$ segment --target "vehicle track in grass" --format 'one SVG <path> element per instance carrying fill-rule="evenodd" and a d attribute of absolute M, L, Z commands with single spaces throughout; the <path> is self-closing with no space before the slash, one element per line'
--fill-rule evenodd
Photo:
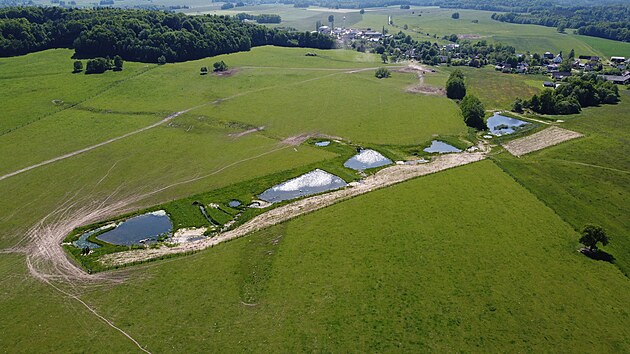
<path fill-rule="evenodd" d="M 284 85 L 277 85 L 261 88 L 239 93 L 228 97 L 218 99 L 192 107 L 186 109 L 172 114 L 157 122 L 141 128 L 90 146 L 68 153 L 34 164 L 0 176 L 0 181 L 40 167 L 44 166 L 79 155 L 104 146 L 125 138 L 141 133 L 169 122 L 181 115 L 202 107 L 213 104 L 219 104 L 225 101 L 231 100 L 245 95 L 283 87 L 289 87 L 327 78 L 334 75 L 358 73 L 365 71 L 374 70 L 377 68 L 361 68 L 359 69 L 346 69 L 333 72 L 333 73 L 305 80 Z"/>

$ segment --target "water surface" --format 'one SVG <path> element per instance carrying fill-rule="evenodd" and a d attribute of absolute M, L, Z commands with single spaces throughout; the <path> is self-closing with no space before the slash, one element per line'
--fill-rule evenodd
<path fill-rule="evenodd" d="M 455 153 L 463 151 L 451 145 L 438 140 L 433 140 L 431 146 L 424 149 L 423 151 L 431 153 Z"/>
<path fill-rule="evenodd" d="M 487 123 L 488 127 L 493 135 L 500 136 L 514 133 L 519 127 L 524 126 L 530 124 L 530 123 L 517 119 L 509 117 L 503 116 L 497 113 L 495 113 L 492 117 L 488 118 Z"/>
<path fill-rule="evenodd" d="M 172 222 L 168 216 L 164 211 L 158 211 L 133 217 L 123 222 L 112 230 L 97 236 L 97 239 L 115 245 L 140 245 L 144 243 L 155 243 L 159 237 L 171 232 L 173 228 Z"/>

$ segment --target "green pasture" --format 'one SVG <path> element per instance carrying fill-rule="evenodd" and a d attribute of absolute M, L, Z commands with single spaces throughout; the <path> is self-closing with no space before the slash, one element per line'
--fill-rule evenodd
<path fill-rule="evenodd" d="M 516 98 L 527 99 L 542 89 L 543 82 L 550 79 L 542 75 L 508 74 L 497 71 L 492 66 L 488 66 L 481 68 L 472 68 L 464 66 L 452 67 L 442 66 L 438 68 L 436 73 L 428 73 L 424 75 L 424 80 L 425 84 L 436 87 L 445 87 L 448 76 L 451 72 L 457 69 L 461 70 L 464 74 L 467 87 L 467 92 L 478 97 L 482 102 L 487 110 L 499 110 L 510 109 L 513 103 Z"/>
<path fill-rule="evenodd" d="M 615 263 L 626 275 L 630 274 L 630 238 L 627 232 L 630 228 L 630 168 L 628 136 L 629 124 L 627 118 L 630 114 L 630 93 L 622 90 L 622 102 L 618 104 L 585 109 L 581 114 L 562 118 L 568 121 L 562 126 L 582 133 L 585 137 L 518 158 L 505 154 L 495 156 L 498 164 L 556 212 L 577 230 L 581 230 L 585 224 L 591 223 L 599 225 L 606 229 L 611 238 L 611 244 L 604 248 L 616 258 Z"/>
<path fill-rule="evenodd" d="M 321 21 L 322 25 L 330 26 L 328 19 L 328 15 L 333 15 L 335 19 L 334 27 L 340 27 L 344 25 L 347 27 L 351 27 L 363 18 L 358 9 L 330 9 L 317 7 L 301 8 L 296 8 L 291 4 L 287 5 L 281 4 L 261 4 L 234 8 L 226 10 L 221 10 L 218 6 L 211 5 L 207 7 L 203 6 L 197 6 L 181 11 L 190 15 L 210 14 L 223 15 L 235 15 L 239 13 L 246 13 L 254 15 L 265 14 L 275 14 L 280 15 L 282 20 L 280 24 L 269 24 L 269 26 L 278 27 L 290 27 L 302 31 L 313 31 L 317 29 L 316 26 L 317 21 Z"/>
<path fill-rule="evenodd" d="M 137 268 L 130 273 L 133 279 L 106 292 L 91 292 L 84 297 L 153 351 L 193 351 L 198 348 L 255 352 L 282 351 L 478 351 L 543 351 L 551 347 L 559 351 L 584 352 L 593 347 L 609 351 L 628 351 L 628 280 L 611 264 L 593 261 L 577 253 L 577 233 L 557 215 L 493 164 L 488 161 L 421 178 L 356 198 L 198 254 Z M 589 335 L 593 327 L 607 329 L 595 337 Z"/>
<path fill-rule="evenodd" d="M 626 43 L 598 38 L 575 35 L 569 29 L 567 34 L 558 33 L 555 28 L 533 25 L 512 24 L 495 21 L 490 18 L 492 12 L 485 11 L 413 7 L 409 10 L 403 10 L 391 8 L 367 12 L 363 16 L 363 20 L 355 24 L 356 27 L 380 29 L 384 26 L 391 33 L 396 33 L 401 30 L 420 40 L 436 40 L 431 37 L 435 34 L 440 38 L 446 35 L 454 34 L 468 36 L 473 41 L 484 39 L 490 42 L 499 42 L 513 46 L 519 51 L 526 51 L 542 53 L 549 51 L 556 53 L 562 51 L 568 54 L 572 48 L 577 55 L 597 55 L 609 57 L 615 55 L 630 56 L 630 43 Z M 451 18 L 452 12 L 460 12 L 460 19 L 456 20 Z M 391 14 L 395 26 L 391 26 L 386 23 Z M 408 24 L 408 30 L 403 30 L 404 24 Z M 475 19 L 479 23 L 472 23 Z"/>
<path fill-rule="evenodd" d="M 81 103 L 114 88 L 129 79 L 142 74 L 154 66 L 140 63 L 125 63 L 123 71 L 117 72 L 109 71 L 100 75 L 86 75 L 82 73 L 72 74 L 74 61 L 71 57 L 72 51 L 64 49 L 59 49 L 33 53 L 24 56 L 8 58 L 0 58 L 0 100 L 3 104 L 3 113 L 0 122 L 0 136 Z"/>
<path fill-rule="evenodd" d="M 336 135 L 363 143 L 385 143 L 404 144 L 419 143 L 438 133 L 456 135 L 466 130 L 456 105 L 445 98 L 405 94 L 404 89 L 418 80 L 411 74 L 395 74 L 391 79 L 379 80 L 373 77 L 374 68 L 379 66 L 375 55 L 340 50 L 316 51 L 317 57 L 305 57 L 306 49 L 263 47 L 251 51 L 189 62 L 159 66 L 111 86 L 105 87 L 98 94 L 64 110 L 56 111 L 49 99 L 51 94 L 47 89 L 39 92 L 19 91 L 12 96 L 17 102 L 30 100 L 46 108 L 49 112 L 30 123 L 0 136 L 0 148 L 7 155 L 0 165 L 0 173 L 6 173 L 113 138 L 157 122 L 178 111 L 195 108 L 160 129 L 180 129 L 189 134 L 206 138 L 205 132 L 222 135 L 223 140 L 230 140 L 227 135 L 265 125 L 264 135 L 278 140 L 305 133 L 322 133 Z M 215 60 L 225 60 L 235 71 L 229 76 L 199 75 L 199 67 L 211 67 Z M 70 50 L 39 53 L 39 60 L 71 66 Z M 0 67 L 0 76 L 12 73 L 22 60 L 30 60 L 30 56 L 6 59 L 8 63 Z M 39 68 L 31 68 L 31 84 L 35 88 L 41 79 L 36 75 L 47 71 L 41 63 Z M 69 103 L 73 100 L 73 89 L 54 94 L 59 99 Z M 89 75 L 90 80 L 108 81 L 111 75 L 121 73 L 107 72 L 104 76 Z M 16 106 L 16 116 L 29 109 L 27 105 Z M 213 145 L 207 145 L 204 154 L 212 153 Z M 155 133 L 146 131 L 140 139 L 145 139 Z M 6 79 L 9 86 L 21 79 Z M 74 79 L 77 74 L 59 73 Z M 221 144 L 221 139 L 213 139 L 213 144 Z"/>

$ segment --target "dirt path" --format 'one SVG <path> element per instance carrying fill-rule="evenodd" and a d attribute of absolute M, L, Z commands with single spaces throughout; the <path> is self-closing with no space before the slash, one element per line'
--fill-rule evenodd
<path fill-rule="evenodd" d="M 513 155 L 519 157 L 532 152 L 536 151 L 573 139 L 584 136 L 582 134 L 554 126 L 552 126 L 543 130 L 525 137 L 513 140 L 503 144 L 504 148 Z"/>
<path fill-rule="evenodd" d="M 43 166 L 62 160 L 87 152 L 111 143 L 125 138 L 151 129 L 168 122 L 182 114 L 183 114 L 195 108 L 189 108 L 189 109 L 175 113 L 165 118 L 160 121 L 150 125 L 111 139 L 102 142 L 76 151 L 50 159 L 1 176 L 0 177 L 0 181 L 8 178 L 39 167 Z"/>
<path fill-rule="evenodd" d="M 106 265 L 119 265 L 162 257 L 170 254 L 183 253 L 202 250 L 220 243 L 235 239 L 268 227 L 354 197 L 371 191 L 389 186 L 414 178 L 482 160 L 487 156 L 482 152 L 473 153 L 465 153 L 443 155 L 437 157 L 430 163 L 414 165 L 396 165 L 384 169 L 362 181 L 359 185 L 324 194 L 303 199 L 271 210 L 254 218 L 236 229 L 223 233 L 211 238 L 183 244 L 173 247 L 163 247 L 159 248 L 120 252 L 103 256 L 100 261 Z"/>

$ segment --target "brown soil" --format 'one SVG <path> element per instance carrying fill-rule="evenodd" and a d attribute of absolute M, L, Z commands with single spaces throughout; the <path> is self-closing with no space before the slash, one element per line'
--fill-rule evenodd
<path fill-rule="evenodd" d="M 479 39 L 484 38 L 487 36 L 483 36 L 478 34 L 457 34 L 457 37 L 460 39 Z"/>
<path fill-rule="evenodd" d="M 513 155 L 518 157 L 536 151 L 573 139 L 584 136 L 582 134 L 554 126 L 548 128 L 541 131 L 525 137 L 513 140 L 503 145 L 504 148 Z"/>
<path fill-rule="evenodd" d="M 254 128 L 237 133 L 228 134 L 228 136 L 235 138 L 239 138 L 247 135 L 253 133 L 257 132 L 262 131 L 265 129 L 265 126 L 261 126 L 261 127 Z"/>
<path fill-rule="evenodd" d="M 224 77 L 229 77 L 235 74 L 240 71 L 238 68 L 233 68 L 225 71 L 221 71 L 213 72 L 214 75 Z"/>

